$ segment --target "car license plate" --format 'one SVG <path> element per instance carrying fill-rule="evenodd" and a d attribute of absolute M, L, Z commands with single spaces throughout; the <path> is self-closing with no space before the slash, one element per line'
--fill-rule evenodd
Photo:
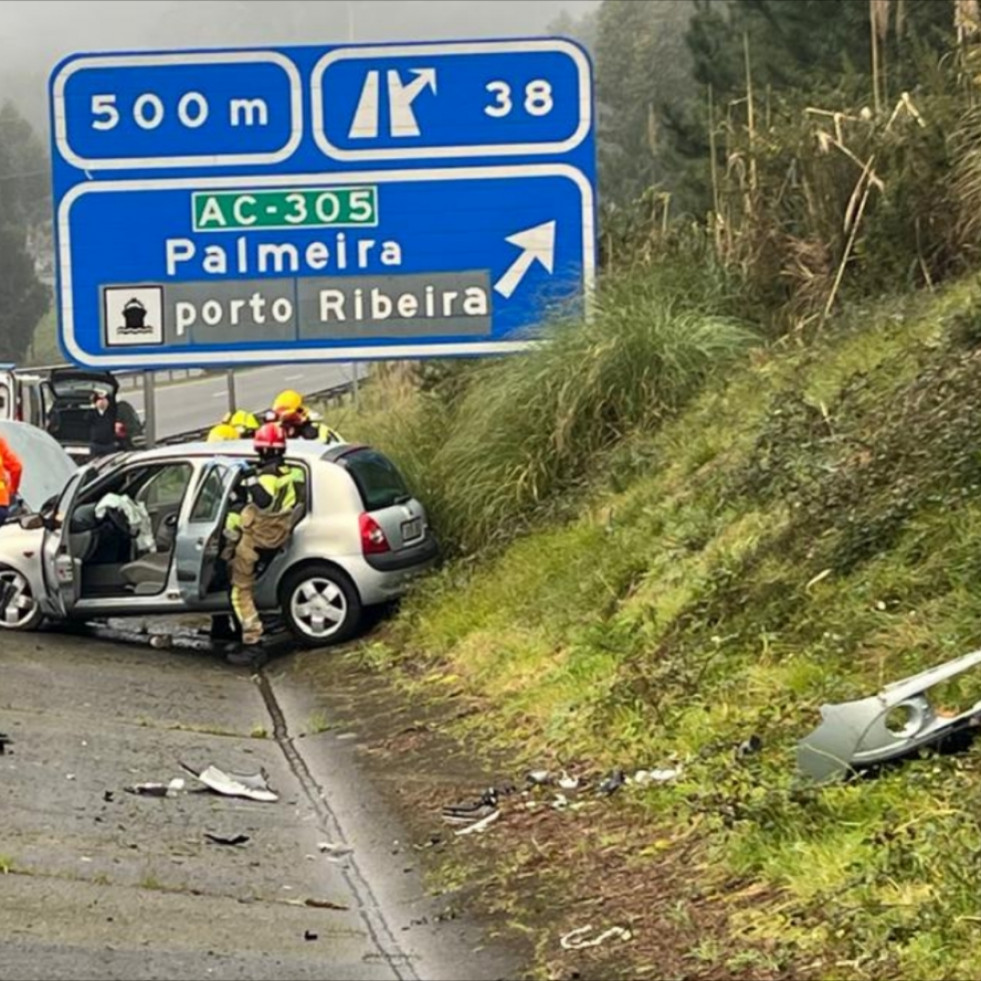
<path fill-rule="evenodd" d="M 422 519 L 417 517 L 409 521 L 402 523 L 401 528 L 402 537 L 403 541 L 409 541 L 421 537 L 422 533 Z"/>

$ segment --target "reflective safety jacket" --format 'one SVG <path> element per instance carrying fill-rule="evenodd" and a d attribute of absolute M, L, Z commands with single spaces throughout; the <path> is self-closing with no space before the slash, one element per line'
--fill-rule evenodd
<path fill-rule="evenodd" d="M 289 466 L 284 463 L 271 465 L 260 471 L 254 483 L 248 487 L 250 500 L 263 512 L 276 513 L 291 511 L 299 501 L 298 490 L 302 491 L 301 485 L 305 483 L 305 475 L 301 469 Z"/>
<path fill-rule="evenodd" d="M 23 469 L 20 459 L 10 448 L 6 441 L 0 436 L 0 507 L 9 507 L 13 498 L 19 491 Z"/>
<path fill-rule="evenodd" d="M 291 512 L 297 505 L 305 502 L 306 481 L 305 472 L 299 467 L 292 467 L 283 463 L 268 465 L 254 477 L 248 479 L 243 487 L 248 501 L 258 512 L 259 516 L 275 516 Z M 242 525 L 242 508 L 246 502 L 242 501 L 238 508 L 232 510 L 227 516 L 224 529 L 229 541 L 234 541 L 239 537 Z"/>

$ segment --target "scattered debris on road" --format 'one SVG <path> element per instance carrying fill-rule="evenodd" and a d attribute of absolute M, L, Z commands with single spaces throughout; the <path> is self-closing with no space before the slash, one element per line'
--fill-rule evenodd
<path fill-rule="evenodd" d="M 305 930 L 304 935 L 304 941 L 316 941 L 318 938 L 318 934 L 309 930 Z"/>
<path fill-rule="evenodd" d="M 125 787 L 125 791 L 134 795 L 173 798 L 185 790 L 185 781 L 181 778 L 174 778 L 166 784 L 158 782 L 144 782 Z M 111 800 L 111 797 L 107 799 L 104 793 L 104 800 Z M 112 794 L 108 790 L 105 794 Z"/>
<path fill-rule="evenodd" d="M 497 809 L 499 801 L 499 792 L 494 788 L 489 788 L 482 793 L 480 797 L 473 801 L 443 806 L 441 811 L 443 819 L 450 823 L 469 823 L 486 817 Z"/>
<path fill-rule="evenodd" d="M 583 938 L 593 930 L 592 924 L 573 930 L 563 936 L 560 940 L 561 947 L 566 950 L 576 950 L 600 946 L 608 940 L 616 937 L 625 942 L 629 941 L 634 937 L 630 930 L 619 926 L 612 927 L 595 937 L 588 940 Z"/>
<path fill-rule="evenodd" d="M 204 837 L 214 844 L 226 846 L 235 846 L 247 843 L 250 839 L 249 835 L 237 834 L 233 836 L 224 836 L 211 833 L 205 831 Z"/>
<path fill-rule="evenodd" d="M 544 786 L 552 783 L 552 777 L 548 770 L 541 769 L 529 772 L 526 777 L 527 783 L 533 786 Z"/>
<path fill-rule="evenodd" d="M 11 737 L 4 733 L 0 733 L 0 755 L 5 755 L 7 746 L 11 745 L 14 741 Z"/>
<path fill-rule="evenodd" d="M 338 911 L 346 911 L 350 908 L 346 905 L 327 900 L 312 898 L 308 898 L 303 901 L 302 905 L 312 908 L 333 910 Z"/>
<path fill-rule="evenodd" d="M 348 855 L 354 852 L 354 848 L 348 845 L 326 841 L 322 841 L 318 843 L 318 848 L 321 853 L 326 853 L 335 856 L 343 856 Z"/>
<path fill-rule="evenodd" d="M 622 769 L 615 769 L 597 786 L 597 793 L 603 796 L 609 796 L 615 793 L 625 785 L 626 781 L 626 775 Z"/>
<path fill-rule="evenodd" d="M 664 783 L 672 781 L 681 775 L 682 770 L 679 766 L 670 768 L 644 769 L 637 770 L 632 776 L 627 778 L 627 782 L 636 786 L 646 786 L 657 783 Z"/>
<path fill-rule="evenodd" d="M 763 743 L 759 735 L 754 733 L 749 738 L 738 745 L 735 751 L 735 755 L 737 759 L 741 759 L 751 755 L 755 755 L 762 749 Z"/>
<path fill-rule="evenodd" d="M 200 772 L 182 761 L 181 766 L 211 790 L 224 796 L 240 797 L 262 802 L 275 802 L 279 800 L 278 795 L 269 788 L 267 777 L 264 771 L 253 774 L 239 774 L 225 771 L 211 764 Z"/>
<path fill-rule="evenodd" d="M 877 694 L 860 700 L 821 706 L 821 725 L 798 743 L 797 766 L 803 774 L 822 782 L 851 772 L 908 756 L 922 748 L 941 745 L 960 735 L 968 735 L 981 724 L 981 701 L 964 711 L 949 714 L 934 708 L 926 696 L 929 689 L 981 664 L 981 651 L 976 651 L 888 685 Z"/>
<path fill-rule="evenodd" d="M 496 810 L 477 821 L 465 827 L 458 829 L 454 834 L 460 836 L 475 833 L 482 833 L 492 824 L 500 818 L 501 814 L 501 810 Z"/>

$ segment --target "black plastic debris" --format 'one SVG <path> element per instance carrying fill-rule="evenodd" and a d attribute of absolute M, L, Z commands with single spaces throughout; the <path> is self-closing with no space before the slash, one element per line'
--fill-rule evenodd
<path fill-rule="evenodd" d="M 310 930 L 305 930 L 304 935 L 304 941 L 316 941 L 318 938 L 318 934 Z"/>
<path fill-rule="evenodd" d="M 247 843 L 250 839 L 249 835 L 237 834 L 233 836 L 224 836 L 205 832 L 204 837 L 214 844 L 226 846 L 235 846 Z"/>
<path fill-rule="evenodd" d="M 0 733 L 0 755 L 5 755 L 6 747 L 13 743 L 13 739 L 9 736 L 3 733 Z"/>
<path fill-rule="evenodd" d="M 183 792 L 185 788 L 185 781 L 180 778 L 173 778 L 169 783 L 153 782 L 138 783 L 124 788 L 126 792 L 140 796 L 165 797 L 174 797 Z"/>
<path fill-rule="evenodd" d="M 760 736 L 754 733 L 749 738 L 738 745 L 735 752 L 736 758 L 741 759 L 759 753 L 763 746 L 763 742 Z"/>
<path fill-rule="evenodd" d="M 113 802 L 114 798 L 114 792 L 109 790 L 105 790 L 103 794 L 103 801 L 107 803 Z"/>
<path fill-rule="evenodd" d="M 451 823 L 469 823 L 486 817 L 495 811 L 498 806 L 499 795 L 497 790 L 492 787 L 482 793 L 480 797 L 473 801 L 443 806 L 441 812 L 443 819 Z"/>
<path fill-rule="evenodd" d="M 303 906 L 313 908 L 340 911 L 346 911 L 350 908 L 343 904 L 328 900 L 313 898 L 308 898 L 304 900 Z"/>
<path fill-rule="evenodd" d="M 597 793 L 603 796 L 609 796 L 615 793 L 625 785 L 626 781 L 626 775 L 622 769 L 615 769 L 609 773 L 597 787 Z"/>

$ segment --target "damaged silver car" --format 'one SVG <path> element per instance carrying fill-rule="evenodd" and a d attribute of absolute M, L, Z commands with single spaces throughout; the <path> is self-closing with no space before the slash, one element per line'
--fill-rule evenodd
<path fill-rule="evenodd" d="M 887 685 L 878 694 L 860 700 L 836 704 L 827 704 L 821 707 L 822 725 L 798 743 L 797 756 L 798 766 L 803 774 L 821 782 L 907 756 L 924 747 L 937 745 L 969 729 L 976 728 L 981 720 L 981 700 L 964 711 L 949 714 L 936 708 L 927 696 L 929 690 L 981 664 L 981 651 L 976 651 L 915 675 Z"/>
<path fill-rule="evenodd" d="M 77 469 L 62 448 L 44 431 L 19 423 L 0 422 L 0 432 L 26 463 L 21 491 L 27 511 L 0 529 L 0 580 L 10 585 L 0 617 L 0 630 L 33 630 L 46 618 L 54 621 L 189 613 L 225 613 L 230 610 L 227 568 L 220 558 L 225 520 L 255 454 L 249 440 L 219 444 L 197 443 L 116 455 Z M 362 444 L 325 444 L 303 440 L 290 442 L 286 461 L 306 474 L 301 512 L 289 543 L 260 562 L 255 595 L 259 611 L 281 615 L 296 639 L 307 647 L 325 646 L 347 639 L 357 630 L 365 607 L 385 603 L 401 595 L 415 576 L 432 566 L 439 552 L 422 504 L 412 496 L 396 466 L 380 452 Z"/>

